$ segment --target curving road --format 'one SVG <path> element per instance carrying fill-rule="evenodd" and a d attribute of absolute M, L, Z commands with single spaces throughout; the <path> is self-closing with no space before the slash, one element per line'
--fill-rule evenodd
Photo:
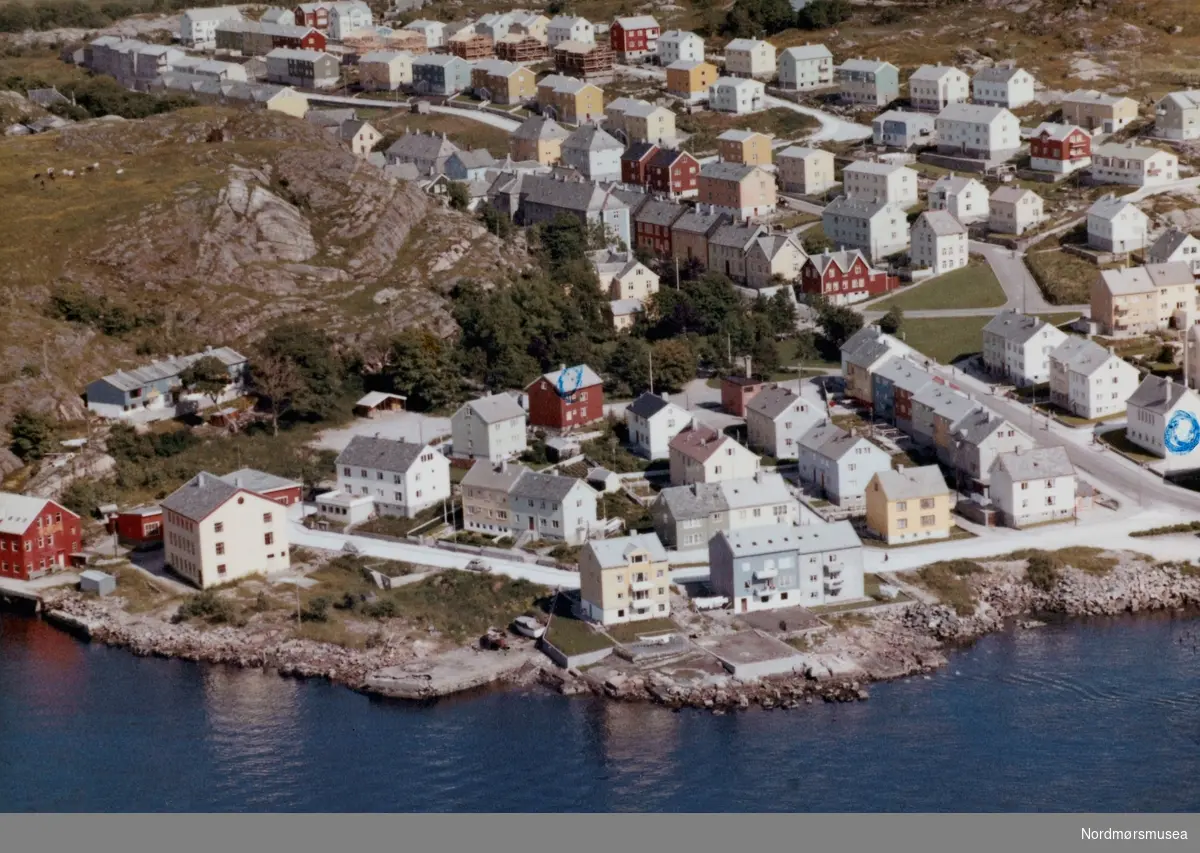
<path fill-rule="evenodd" d="M 443 114 L 457 116 L 496 127 L 510 133 L 516 130 L 520 125 L 519 121 L 502 117 L 493 113 L 455 107 L 431 105 L 430 111 Z M 353 97 L 309 92 L 306 95 L 310 101 L 347 106 L 394 109 L 410 109 L 409 101 L 399 101 Z"/>

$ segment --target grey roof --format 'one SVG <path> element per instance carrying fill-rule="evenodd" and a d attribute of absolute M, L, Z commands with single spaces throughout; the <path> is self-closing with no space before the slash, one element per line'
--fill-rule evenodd
<path fill-rule="evenodd" d="M 323 127 L 341 126 L 345 122 L 352 121 L 357 118 L 357 111 L 353 108 L 331 108 L 329 109 L 309 109 L 304 116 L 304 121 Z"/>
<path fill-rule="evenodd" d="M 719 483 L 699 483 L 690 485 L 663 489 L 656 500 L 663 503 L 674 520 L 679 521 L 706 517 L 710 514 L 728 511 L 728 503 Z"/>
<path fill-rule="evenodd" d="M 1124 295 L 1153 292 L 1156 288 L 1151 281 L 1146 267 L 1132 267 L 1101 270 L 1101 282 L 1112 295 Z"/>
<path fill-rule="evenodd" d="M 1132 202 L 1123 197 L 1119 197 L 1112 194 L 1107 194 L 1093 203 L 1087 212 L 1088 216 L 1095 216 L 1106 219 L 1110 219 L 1116 216 L 1127 206 L 1133 206 Z"/>
<path fill-rule="evenodd" d="M 828 153 L 821 149 L 795 145 L 790 145 L 781 151 L 777 152 L 775 156 L 776 163 L 781 159 L 804 159 L 815 154 Z M 828 155 L 832 158 L 832 153 Z"/>
<path fill-rule="evenodd" d="M 781 56 L 786 55 L 798 60 L 807 59 L 831 58 L 832 54 L 826 46 L 822 44 L 807 44 L 802 46 L 791 47 L 781 51 Z"/>
<path fill-rule="evenodd" d="M 892 206 L 890 202 L 883 200 L 874 200 L 861 197 L 838 196 L 824 208 L 824 214 L 838 215 L 855 218 L 871 219 L 882 211 Z"/>
<path fill-rule="evenodd" d="M 972 79 L 984 82 L 993 82 L 998 83 L 1007 82 L 1023 70 L 1014 65 L 1001 65 L 979 70 Z"/>
<path fill-rule="evenodd" d="M 491 424 L 519 417 L 524 417 L 525 411 L 512 395 L 505 393 L 500 393 L 472 400 L 466 403 L 463 408 L 471 410 L 477 416 L 486 423 Z"/>
<path fill-rule="evenodd" d="M 526 471 L 514 483 L 510 493 L 514 497 L 539 500 L 562 501 L 576 485 L 582 483 L 578 478 Z"/>
<path fill-rule="evenodd" d="M 594 125 L 584 125 L 579 127 L 567 137 L 563 144 L 564 149 L 570 148 L 578 150 L 597 151 L 614 150 L 623 151 L 625 147 L 622 143 L 600 128 Z"/>
<path fill-rule="evenodd" d="M 501 490 L 508 493 L 519 477 L 528 470 L 525 466 L 515 463 L 504 463 L 496 465 L 485 459 L 481 459 L 475 462 L 461 481 L 462 487 L 474 487 Z"/>
<path fill-rule="evenodd" d="M 1067 370 L 1089 376 L 1104 367 L 1111 359 L 1116 357 L 1110 350 L 1089 339 L 1071 336 L 1050 353 L 1050 361 L 1062 364 Z"/>
<path fill-rule="evenodd" d="M 717 138 L 719 140 L 741 142 L 756 136 L 764 136 L 770 139 L 770 134 L 765 134 L 759 131 L 743 129 L 730 129 L 721 133 Z"/>
<path fill-rule="evenodd" d="M 848 432 L 832 424 L 822 424 L 815 426 L 800 438 L 799 444 L 802 448 L 819 452 L 820 448 L 830 442 L 849 436 Z"/>
<path fill-rule="evenodd" d="M 31 526 L 48 503 L 47 499 L 28 496 L 14 493 L 0 492 L 0 533 L 13 534 L 17 535 L 22 534 Z"/>
<path fill-rule="evenodd" d="M 735 248 L 744 251 L 748 249 L 751 243 L 765 232 L 765 228 L 761 225 L 747 224 L 730 224 L 719 227 L 712 235 L 709 241 L 711 245 Z"/>
<path fill-rule="evenodd" d="M 1108 142 L 1093 149 L 1093 156 L 1104 156 L 1135 160 L 1145 160 L 1159 154 L 1170 153 L 1148 146 L 1139 146 L 1131 142 Z"/>
<path fill-rule="evenodd" d="M 774 388 L 765 388 L 755 395 L 746 405 L 747 410 L 755 412 L 773 420 L 782 414 L 794 403 L 804 398 L 787 388 L 781 387 Z"/>
<path fill-rule="evenodd" d="M 863 547 L 861 541 L 849 520 L 823 524 L 791 525 L 787 526 L 775 524 L 717 534 L 725 539 L 734 555 L 739 557 L 784 552 L 804 554 Z"/>
<path fill-rule="evenodd" d="M 946 194 L 956 194 L 962 192 L 974 184 L 985 190 L 986 194 L 986 188 L 978 181 L 972 177 L 949 174 L 941 177 L 933 184 L 933 189 Z"/>
<path fill-rule="evenodd" d="M 1004 310 L 991 319 L 984 327 L 983 332 L 998 335 L 1008 342 L 1022 344 L 1031 339 L 1043 329 L 1050 324 L 1040 318 L 1033 316 L 1024 315 L 1012 310 Z"/>
<path fill-rule="evenodd" d="M 966 233 L 966 228 L 960 223 L 946 210 L 926 210 L 920 214 L 913 228 L 922 222 L 937 236 L 949 236 Z"/>
<path fill-rule="evenodd" d="M 623 29 L 638 28 L 658 28 L 659 24 L 654 17 L 647 15 L 640 16 L 620 17 L 616 19 L 615 23 L 619 23 Z"/>
<path fill-rule="evenodd" d="M 735 38 L 726 45 L 726 52 L 733 50 L 751 51 L 766 43 L 762 40 L 758 39 L 742 38 Z"/>
<path fill-rule="evenodd" d="M 758 170 L 758 166 L 727 162 L 714 162 L 702 165 L 700 173 L 702 177 L 718 180 L 742 181 L 752 173 Z"/>
<path fill-rule="evenodd" d="M 1006 419 L 994 415 L 989 411 L 982 409 L 967 415 L 955 430 L 955 437 L 967 444 L 974 445 L 979 445 L 994 433 L 1003 427 L 1011 426 Z"/>
<path fill-rule="evenodd" d="M 470 150 L 460 150 L 451 155 L 450 159 L 454 159 L 467 169 L 492 167 L 497 162 L 495 157 L 486 149 L 474 149 Z"/>
<path fill-rule="evenodd" d="M 653 224 L 666 227 L 676 222 L 688 210 L 683 206 L 679 204 L 662 200 L 652 199 L 645 204 L 638 212 L 635 217 L 635 222 Z"/>
<path fill-rule="evenodd" d="M 207 472 L 202 471 L 162 501 L 161 506 L 192 520 L 198 521 L 206 517 L 222 505 L 238 492 L 238 488 Z"/>
<path fill-rule="evenodd" d="M 1005 114 L 1012 114 L 1003 107 L 957 102 L 947 105 L 938 115 L 938 119 L 945 120 L 964 121 L 974 123 L 990 124 Z"/>
<path fill-rule="evenodd" d="M 565 367 L 561 369 L 547 372 L 541 377 L 556 387 L 558 381 L 564 370 L 575 371 L 581 371 L 580 378 L 579 388 L 588 388 L 596 385 L 600 385 L 604 382 L 599 375 L 591 368 L 587 365 L 578 365 L 568 368 Z"/>
<path fill-rule="evenodd" d="M 135 390 L 153 382 L 177 376 L 190 365 L 208 356 L 215 357 L 227 366 L 232 366 L 245 363 L 247 358 L 229 347 L 221 347 L 180 357 L 164 359 L 129 371 L 119 370 L 115 373 L 106 376 L 101 379 L 116 388 L 127 391 Z"/>
<path fill-rule="evenodd" d="M 702 212 L 697 208 L 687 210 L 672 226 L 672 231 L 677 231 L 694 234 L 708 234 L 716 227 L 722 223 L 729 221 L 729 216 L 723 213 L 715 212 Z"/>
<path fill-rule="evenodd" d="M 844 249 L 836 252 L 824 252 L 817 255 L 813 255 L 809 258 L 819 273 L 823 275 L 831 264 L 836 265 L 839 270 L 843 272 L 850 270 L 854 263 L 861 260 L 871 273 L 878 273 L 858 249 Z M 863 329 L 878 328 L 873 326 L 867 326 Z"/>
<path fill-rule="evenodd" d="M 918 392 L 934 381 L 933 376 L 905 358 L 893 357 L 886 361 L 876 369 L 874 375 L 886 379 L 895 386 L 914 394 Z"/>
<path fill-rule="evenodd" d="M 963 73 L 953 66 L 932 65 L 924 64 L 911 74 L 910 80 L 927 81 L 936 81 L 955 72 Z"/>
<path fill-rule="evenodd" d="M 243 468 L 224 475 L 219 478 L 230 485 L 247 489 L 254 492 L 259 493 L 298 487 L 302 484 L 296 481 L 251 468 Z"/>
<path fill-rule="evenodd" d="M 870 72 L 877 73 L 892 63 L 880 60 L 871 60 L 859 58 L 846 59 L 839 67 L 839 70 L 858 72 Z"/>
<path fill-rule="evenodd" d="M 382 438 L 357 435 L 353 437 L 350 442 L 337 456 L 336 464 L 394 472 L 408 471 L 427 445 Z"/>
<path fill-rule="evenodd" d="M 781 474 L 767 472 L 760 472 L 753 477 L 732 479 L 718 483 L 729 509 L 734 510 L 796 501 Z"/>
<path fill-rule="evenodd" d="M 844 173 L 878 175 L 889 175 L 904 170 L 912 171 L 906 164 L 902 163 L 860 160 L 852 163 L 845 167 Z"/>
<path fill-rule="evenodd" d="M 902 500 L 915 499 L 940 494 L 946 494 L 950 491 L 938 465 L 905 468 L 900 470 L 890 470 L 878 472 L 874 475 L 888 500 Z"/>
<path fill-rule="evenodd" d="M 1017 186 L 1002 186 L 993 191 L 990 197 L 991 203 L 1001 203 L 1016 204 L 1027 195 L 1032 195 L 1039 198 L 1038 194 L 1029 189 Z"/>
<path fill-rule="evenodd" d="M 1149 263 L 1145 265 L 1146 272 L 1153 284 L 1158 287 L 1192 284 L 1195 280 L 1191 273 L 1190 265 L 1185 262 L 1178 261 L 1165 263 Z"/>
<path fill-rule="evenodd" d="M 952 430 L 965 416 L 982 407 L 980 403 L 941 384 L 935 383 L 926 387 L 913 396 L 913 404 L 929 408 L 935 416 L 946 419 Z"/>
<path fill-rule="evenodd" d="M 1147 258 L 1150 262 L 1159 263 L 1165 263 L 1187 240 L 1196 240 L 1190 233 L 1176 227 L 1172 227 L 1165 230 L 1147 251 Z"/>
<path fill-rule="evenodd" d="M 644 419 L 649 419 L 670 405 L 669 401 L 655 394 L 648 392 L 644 392 L 626 409 L 635 415 Z"/>
<path fill-rule="evenodd" d="M 991 471 L 1001 470 L 1006 471 L 1014 481 L 1072 476 L 1076 473 L 1064 447 L 1055 446 L 1015 452 L 1001 453 L 992 464 Z"/>
<path fill-rule="evenodd" d="M 1188 390 L 1183 384 L 1175 382 L 1168 377 L 1147 376 L 1128 399 L 1127 406 L 1140 408 L 1163 415 L 1173 409 Z"/>
<path fill-rule="evenodd" d="M 935 117 L 928 114 L 920 113 L 904 110 L 889 110 L 877 115 L 872 122 L 902 122 L 906 124 L 910 123 L 921 125 L 931 128 L 935 125 Z"/>
<path fill-rule="evenodd" d="M 652 562 L 665 562 L 668 558 L 666 551 L 657 535 L 653 532 L 610 539 L 591 540 L 585 547 L 590 550 L 601 568 L 615 568 L 628 566 L 632 555 L 640 551 L 647 551 Z"/>
<path fill-rule="evenodd" d="M 570 135 L 568 131 L 552 119 L 542 116 L 531 116 L 522 123 L 512 134 L 513 138 L 524 140 L 551 140 L 555 139 L 564 140 Z"/>
<path fill-rule="evenodd" d="M 868 368 L 890 353 L 893 347 L 887 336 L 880 335 L 876 338 L 863 340 L 851 349 L 845 344 L 842 349 L 842 355 L 846 362 L 862 368 Z"/>
<path fill-rule="evenodd" d="M 524 199 L 534 203 L 580 212 L 589 212 L 627 208 L 627 204 L 614 194 L 612 190 L 600 186 L 599 184 L 575 180 L 563 180 L 548 176 L 529 174 L 522 177 L 521 194 Z"/>
<path fill-rule="evenodd" d="M 882 448 L 860 435 L 848 434 L 829 439 L 816 448 L 817 454 L 831 460 L 838 460 L 858 447 L 860 443 L 865 443 L 883 452 Z"/>
<path fill-rule="evenodd" d="M 386 154 L 390 157 L 429 160 L 436 160 L 443 157 L 447 157 L 461 150 L 443 135 L 406 132 L 386 149 Z"/>

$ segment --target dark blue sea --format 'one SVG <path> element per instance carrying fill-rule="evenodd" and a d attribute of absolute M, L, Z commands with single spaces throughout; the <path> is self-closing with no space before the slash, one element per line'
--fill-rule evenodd
<path fill-rule="evenodd" d="M 1200 619 L 1179 617 L 1145 617 L 1071 622 L 990 637 L 952 656 L 950 667 L 933 677 L 872 686 L 869 702 L 716 716 L 542 694 L 492 692 L 427 706 L 372 699 L 322 682 L 292 680 L 260 672 L 141 657 L 72 638 L 35 619 L 3 614 L 0 621 L 0 810 L 8 811 L 911 811 L 1200 811 Z"/>

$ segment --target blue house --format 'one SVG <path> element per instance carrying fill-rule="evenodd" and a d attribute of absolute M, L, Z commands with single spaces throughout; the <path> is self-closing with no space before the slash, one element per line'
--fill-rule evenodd
<path fill-rule="evenodd" d="M 245 391 L 247 358 L 229 347 L 209 348 L 204 351 L 178 357 L 171 357 L 131 370 L 121 370 L 91 382 L 86 389 L 87 408 L 103 418 L 124 419 L 142 422 L 171 418 L 212 405 L 212 400 L 204 395 L 186 393 L 179 375 L 190 366 L 203 358 L 214 357 L 227 367 L 229 374 L 229 384 L 217 400 L 224 401 L 241 396 Z"/>

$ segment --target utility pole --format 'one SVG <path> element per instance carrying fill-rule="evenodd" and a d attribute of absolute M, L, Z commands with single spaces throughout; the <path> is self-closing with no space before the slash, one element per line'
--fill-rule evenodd
<path fill-rule="evenodd" d="M 731 338 L 730 333 L 727 332 L 726 336 L 727 340 L 727 360 L 730 366 L 732 370 L 733 364 L 732 359 Z"/>
<path fill-rule="evenodd" d="M 675 280 L 675 289 L 678 291 L 680 288 L 680 279 L 679 260 L 678 256 L 674 256 Z"/>
<path fill-rule="evenodd" d="M 648 349 L 649 367 L 649 387 L 650 393 L 654 393 L 653 357 L 652 346 Z"/>

